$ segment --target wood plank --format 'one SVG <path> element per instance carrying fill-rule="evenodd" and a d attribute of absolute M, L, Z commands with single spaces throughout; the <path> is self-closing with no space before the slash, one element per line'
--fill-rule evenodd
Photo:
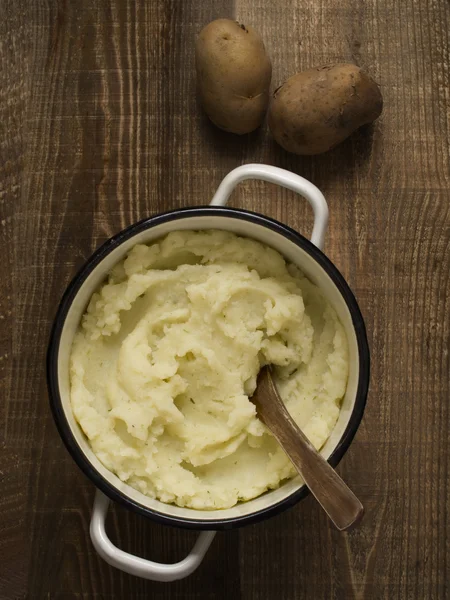
<path fill-rule="evenodd" d="M 0 599 L 21 598 L 234 598 L 243 600 L 320 598 L 437 599 L 449 597 L 450 518 L 449 457 L 449 239 L 450 161 L 449 156 L 450 88 L 449 51 L 450 7 L 445 0 L 401 4 L 386 0 L 331 0 L 278 2 L 267 0 L 161 1 L 3 1 L 0 7 L 0 321 L 0 475 Z M 199 571 L 188 579 L 168 585 L 144 581 L 113 570 L 97 556 L 89 540 L 88 527 L 94 491 L 91 483 L 79 472 L 60 441 L 48 409 L 44 371 L 45 347 L 56 305 L 69 280 L 94 249 L 113 233 L 145 216 L 176 207 L 206 204 L 223 176 L 236 165 L 251 162 L 268 162 L 304 175 L 322 189 L 330 205 L 331 218 L 326 250 L 351 285 L 365 314 L 372 354 L 371 392 L 362 425 L 339 470 L 367 507 L 363 525 L 349 534 L 335 533 L 311 498 L 267 522 L 218 536 Z M 239 19 L 261 30 L 274 63 L 273 88 L 300 69 L 329 62 L 352 61 L 367 69 L 382 86 L 386 110 L 375 126 L 362 129 L 333 151 L 318 157 L 293 157 L 274 144 L 266 128 L 241 138 L 215 130 L 200 111 L 196 101 L 193 46 L 196 33 L 210 20 L 223 16 Z M 111 536 L 122 548 L 156 560 L 173 561 L 182 557 L 195 541 L 195 533 L 160 527 L 115 506 L 107 522 Z M 231 203 L 273 216 L 307 234 L 313 222 L 308 207 L 288 192 L 260 182 L 241 184 Z"/>

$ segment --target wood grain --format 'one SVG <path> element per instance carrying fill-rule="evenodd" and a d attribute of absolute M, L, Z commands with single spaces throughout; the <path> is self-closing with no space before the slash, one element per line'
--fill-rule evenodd
<path fill-rule="evenodd" d="M 449 223 L 450 178 L 449 141 L 450 115 L 449 47 L 450 9 L 447 0 L 396 2 L 392 0 L 291 0 L 215 0 L 208 2 L 158 0 L 88 1 L 1 0 L 0 7 L 0 357 L 0 599 L 156 598 L 261 600 L 266 599 L 444 599 L 450 597 L 449 474 Z M 311 498 L 268 522 L 218 536 L 197 574 L 174 584 L 155 584 L 114 571 L 96 555 L 88 538 L 88 527 L 94 489 L 77 469 L 59 439 L 48 408 L 44 372 L 46 342 L 58 300 L 79 266 L 104 239 L 140 218 L 178 206 L 206 204 L 222 178 L 233 167 L 254 160 L 294 170 L 320 186 L 329 202 L 331 217 L 326 252 L 338 266 L 356 294 L 366 320 L 372 352 L 371 392 L 363 422 L 338 470 L 367 508 L 361 527 L 347 535 L 334 531 Z M 367 69 L 382 86 L 386 109 L 375 126 L 362 129 L 335 150 L 320 157 L 302 158 L 287 154 L 272 142 L 266 128 L 240 139 L 220 132 L 209 125 L 196 104 L 193 53 L 195 33 L 216 17 L 237 17 L 261 31 L 273 60 L 273 88 L 299 69 L 334 61 L 351 61 Z M 158 526 L 115 506 L 108 525 L 112 538 L 123 548 L 157 560 L 177 560 L 191 547 L 196 534 Z M 233 196 L 233 204 L 266 213 L 305 233 L 312 227 L 308 208 L 290 193 L 262 183 L 247 183 Z"/>

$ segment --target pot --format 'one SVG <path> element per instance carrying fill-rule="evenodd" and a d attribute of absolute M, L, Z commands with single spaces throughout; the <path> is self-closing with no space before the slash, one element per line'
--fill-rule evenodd
<path fill-rule="evenodd" d="M 47 377 L 50 403 L 59 433 L 76 463 L 97 487 L 90 528 L 91 539 L 97 551 L 108 563 L 126 572 L 152 580 L 169 581 L 186 577 L 198 567 L 217 530 L 229 529 L 263 520 L 295 504 L 308 493 L 298 476 L 255 499 L 224 510 L 203 511 L 166 504 L 146 496 L 129 486 L 104 467 L 92 451 L 72 412 L 70 400 L 69 359 L 73 338 L 92 293 L 97 289 L 113 266 L 121 260 L 136 243 L 151 243 L 174 230 L 222 229 L 255 239 L 277 250 L 289 261 L 297 265 L 322 291 L 337 313 L 346 331 L 349 347 L 349 378 L 338 421 L 321 452 L 334 467 L 343 456 L 354 436 L 363 415 L 369 383 L 369 351 L 363 319 L 355 298 L 339 271 L 321 251 L 328 220 L 328 207 L 322 194 L 312 183 L 297 175 L 272 166 L 249 164 L 234 169 L 224 178 L 209 206 L 178 209 L 143 220 L 118 233 L 101 246 L 78 272 L 66 291 L 59 306 L 53 326 L 47 357 Z M 169 565 L 156 563 L 124 552 L 112 544 L 105 531 L 105 521 L 110 499 L 144 516 L 163 524 L 202 530 L 192 552 L 181 562 Z M 295 191 L 310 203 L 315 213 L 311 242 L 286 225 L 257 213 L 224 206 L 237 183 L 247 179 L 261 179 Z"/>

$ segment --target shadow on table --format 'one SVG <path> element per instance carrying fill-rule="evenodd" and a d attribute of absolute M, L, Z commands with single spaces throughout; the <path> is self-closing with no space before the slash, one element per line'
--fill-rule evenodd
<path fill-rule="evenodd" d="M 252 133 L 241 136 L 225 132 L 214 126 L 203 112 L 200 121 L 200 137 L 203 143 L 208 146 L 215 161 L 222 161 L 225 168 L 231 169 L 238 165 L 253 162 L 271 164 L 298 174 L 312 181 L 320 188 L 326 188 L 333 185 L 335 180 L 345 178 L 351 181 L 357 171 L 361 176 L 370 162 L 374 141 L 375 126 L 372 124 L 362 127 L 333 149 L 323 154 L 312 156 L 298 156 L 286 151 L 273 140 L 266 123 Z"/>

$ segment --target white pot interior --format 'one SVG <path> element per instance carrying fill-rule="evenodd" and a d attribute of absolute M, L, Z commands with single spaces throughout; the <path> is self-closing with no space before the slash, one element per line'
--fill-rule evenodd
<path fill-rule="evenodd" d="M 336 311 L 346 331 L 349 345 L 349 379 L 339 418 L 329 438 L 321 451 L 327 459 L 339 443 L 349 422 L 355 404 L 359 373 L 359 357 L 357 340 L 350 312 L 343 297 L 333 281 L 320 264 L 304 250 L 282 235 L 262 225 L 222 214 L 210 216 L 187 215 L 181 218 L 159 224 L 139 233 L 125 241 L 104 258 L 102 262 L 93 270 L 84 282 L 70 308 L 62 330 L 58 356 L 58 372 L 60 396 L 64 412 L 73 435 L 82 453 L 103 478 L 123 494 L 144 507 L 178 519 L 195 519 L 205 521 L 212 521 L 233 519 L 249 515 L 277 504 L 298 490 L 302 485 L 298 477 L 288 481 L 279 488 L 266 493 L 255 499 L 224 510 L 201 511 L 169 505 L 148 497 L 123 482 L 114 474 L 105 468 L 92 451 L 85 436 L 73 416 L 70 400 L 69 359 L 73 338 L 91 295 L 104 280 L 111 268 L 122 259 L 136 243 L 151 243 L 172 231 L 180 230 L 221 229 L 255 239 L 277 250 L 289 261 L 297 265 L 322 291 Z"/>

